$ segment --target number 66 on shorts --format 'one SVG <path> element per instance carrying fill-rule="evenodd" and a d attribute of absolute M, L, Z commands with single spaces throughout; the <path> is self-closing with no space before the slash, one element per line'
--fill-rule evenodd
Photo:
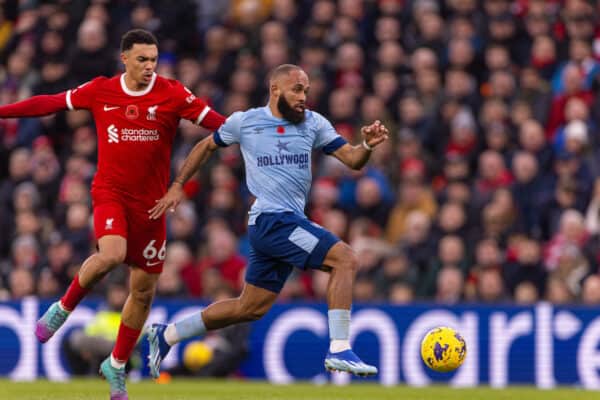
<path fill-rule="evenodd" d="M 145 248 L 142 255 L 146 260 L 146 266 L 153 266 L 158 264 L 164 262 L 166 254 L 166 239 L 163 243 L 159 251 L 153 246 L 156 240 L 152 239 Z"/>
<path fill-rule="evenodd" d="M 164 216 L 155 220 L 150 220 L 145 210 L 138 210 L 124 205 L 125 202 L 112 200 L 107 202 L 94 201 L 94 227 L 96 238 L 100 239 L 104 235 L 118 235 L 124 237 L 127 241 L 127 251 L 125 263 L 131 266 L 139 267 L 149 273 L 161 273 L 166 254 L 166 222 Z"/>

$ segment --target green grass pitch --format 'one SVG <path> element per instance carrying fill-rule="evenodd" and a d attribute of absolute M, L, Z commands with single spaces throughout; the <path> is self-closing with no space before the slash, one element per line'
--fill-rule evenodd
<path fill-rule="evenodd" d="M 262 382 L 252 382 L 233 380 L 175 379 L 168 384 L 157 384 L 151 381 L 144 381 L 137 383 L 128 383 L 129 396 L 130 400 L 202 400 L 206 399 L 217 400 L 298 400 L 302 399 L 319 400 L 380 400 L 522 400 L 596 400 L 600 398 L 600 393 L 567 388 L 548 390 L 520 387 L 505 389 L 476 388 L 470 389 L 454 389 L 442 386 L 423 388 L 413 388 L 404 386 L 384 387 L 378 385 L 357 383 L 342 387 L 330 385 L 319 386 L 310 384 L 274 385 Z M 41 400 L 54 399 L 69 400 L 82 399 L 87 400 L 108 399 L 108 385 L 100 379 L 79 379 L 64 383 L 53 383 L 42 381 L 15 383 L 5 380 L 0 380 L 0 398 L 4 400 Z"/>

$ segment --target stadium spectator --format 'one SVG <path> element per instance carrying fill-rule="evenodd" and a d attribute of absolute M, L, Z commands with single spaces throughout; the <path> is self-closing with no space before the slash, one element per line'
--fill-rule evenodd
<path fill-rule="evenodd" d="M 404 305 L 409 304 L 415 300 L 414 291 L 413 286 L 406 282 L 400 281 L 393 284 L 389 290 L 388 300 L 391 304 L 396 305 Z"/>
<path fill-rule="evenodd" d="M 430 242 L 428 239 L 430 235 L 431 226 L 431 222 L 428 216 L 420 210 L 409 212 L 406 219 L 406 233 L 399 243 L 400 248 L 405 252 L 410 261 L 417 269 L 420 281 L 424 276 L 427 271 L 431 256 L 434 252 L 435 244 Z"/>
<path fill-rule="evenodd" d="M 184 287 L 184 282 L 181 276 L 184 270 L 188 267 L 193 264 L 194 260 L 192 253 L 189 248 L 184 242 L 178 241 L 173 241 L 167 245 L 166 251 L 166 255 L 163 272 L 157 286 L 157 295 L 161 297 L 170 298 L 180 297 L 184 293 L 189 294 Z"/>
<path fill-rule="evenodd" d="M 522 305 L 531 305 L 536 303 L 539 299 L 539 293 L 535 285 L 530 281 L 523 281 L 519 283 L 515 289 L 514 297 L 515 299 L 515 303 Z"/>
<path fill-rule="evenodd" d="M 597 306 L 600 302 L 600 278 L 597 274 L 593 274 L 586 278 L 583 283 L 583 288 L 581 298 L 582 302 L 587 305 Z"/>
<path fill-rule="evenodd" d="M 230 287 L 233 293 L 239 293 L 243 282 L 243 274 L 246 265 L 246 261 L 237 251 L 237 241 L 235 235 L 229 229 L 223 228 L 211 229 L 207 234 L 207 241 L 205 254 L 193 268 L 192 270 L 182 271 L 183 275 L 184 281 L 190 283 L 196 281 L 200 283 L 199 289 L 192 289 L 192 285 L 187 287 L 191 295 L 205 298 L 212 295 L 208 289 L 204 287 L 202 279 L 206 276 L 205 271 L 212 269 L 218 272 L 218 276 L 222 278 L 224 284 Z M 198 275 L 193 275 L 193 271 Z"/>
<path fill-rule="evenodd" d="M 438 272 L 436 283 L 436 290 L 434 298 L 436 302 L 447 304 L 455 304 L 463 300 L 463 296 L 464 280 L 462 271 L 459 268 L 452 266 L 444 267 Z"/>
<path fill-rule="evenodd" d="M 97 76 L 111 76 L 117 71 L 117 60 L 115 52 L 109 47 L 106 28 L 98 19 L 88 19 L 83 21 L 79 27 L 77 35 L 77 45 L 69 56 L 69 77 L 72 81 L 69 83 L 77 85 L 88 81 Z"/>
<path fill-rule="evenodd" d="M 410 228 L 408 223 L 409 215 L 414 212 L 420 212 L 428 218 L 433 218 L 437 209 L 437 205 L 434 197 L 430 190 L 422 184 L 418 182 L 405 181 L 401 184 L 398 199 L 393 209 L 387 222 L 386 233 L 387 240 L 391 243 L 398 243 L 406 235 Z"/>
<path fill-rule="evenodd" d="M 551 274 L 547 282 L 546 293 L 546 299 L 550 302 L 557 305 L 566 304 L 570 304 L 574 302 L 575 298 L 569 289 L 564 281 L 560 278 Z"/>
<path fill-rule="evenodd" d="M 540 172 L 543 174 L 548 173 L 552 166 L 553 152 L 544 135 L 543 126 L 539 121 L 532 119 L 528 119 L 523 122 L 519 128 L 519 145 L 522 149 L 531 153 L 537 158 L 540 168 Z"/>
<path fill-rule="evenodd" d="M 480 271 L 477 282 L 477 301 L 485 303 L 499 303 L 506 302 L 507 298 L 505 293 L 505 289 L 502 277 L 499 271 L 493 268 L 487 268 Z"/>
<path fill-rule="evenodd" d="M 416 271 L 404 253 L 396 249 L 385 255 L 381 262 L 381 268 L 378 268 L 375 272 L 375 281 L 378 293 L 384 293 L 388 298 L 392 293 L 391 287 L 396 283 L 404 283 L 412 287 L 416 281 Z"/>
<path fill-rule="evenodd" d="M 440 296 L 448 300 L 454 295 L 445 292 L 455 290 L 457 285 L 450 282 L 448 284 L 451 288 L 439 287 L 447 282 L 440 282 L 440 274 L 444 271 L 454 269 L 458 269 L 462 274 L 468 270 L 468 263 L 466 253 L 465 246 L 461 238 L 455 235 L 446 235 L 441 238 L 438 243 L 438 250 L 435 257 L 433 257 L 419 288 L 419 296 L 426 298 L 434 296 L 437 298 Z M 460 280 L 462 283 L 462 276 Z"/>
<path fill-rule="evenodd" d="M 199 231 L 200 227 L 197 223 L 198 219 L 196 210 L 190 201 L 186 201 L 172 214 L 168 221 L 168 226 L 167 230 L 168 236 L 171 240 L 183 241 L 191 248 L 195 247 L 199 240 Z"/>
<path fill-rule="evenodd" d="M 357 181 L 355 196 L 356 198 L 356 205 L 351 212 L 351 217 L 354 218 L 367 217 L 377 224 L 381 227 L 385 226 L 389 216 L 390 205 L 386 203 L 386 200 L 381 192 L 380 186 L 375 178 L 364 176 Z"/>
<path fill-rule="evenodd" d="M 542 256 L 540 247 L 538 242 L 527 237 L 520 237 L 515 244 L 514 249 L 511 249 L 513 253 L 510 258 L 505 264 L 503 268 L 503 274 L 506 284 L 508 290 L 516 296 L 517 291 L 524 282 L 531 284 L 535 290 L 535 299 L 543 296 L 546 285 L 546 272 L 542 262 Z M 521 294 L 528 298 L 533 298 L 530 288 L 526 285 Z"/>
<path fill-rule="evenodd" d="M 9 275 L 9 286 L 11 289 L 11 299 L 16 300 L 20 300 L 27 296 L 35 295 L 35 278 L 31 270 L 25 267 L 15 266 L 11 271 Z"/>
<path fill-rule="evenodd" d="M 589 234 L 585 228 L 583 216 L 576 210 L 572 209 L 568 209 L 561 213 L 558 231 L 553 236 L 547 244 L 545 251 L 544 263 L 547 269 L 551 271 L 557 268 L 559 262 L 559 258 L 563 255 L 581 251 L 589 238 Z"/>

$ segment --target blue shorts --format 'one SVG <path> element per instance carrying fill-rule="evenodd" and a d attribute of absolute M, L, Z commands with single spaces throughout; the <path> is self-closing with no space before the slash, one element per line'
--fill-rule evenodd
<path fill-rule="evenodd" d="M 248 230 L 250 249 L 249 261 L 245 278 L 247 283 L 278 293 L 282 288 L 294 267 L 302 269 L 312 268 L 319 269 L 323 266 L 323 262 L 329 249 L 341 240 L 330 232 L 305 218 L 290 212 L 282 213 L 263 213 L 258 216 L 254 225 L 249 225 Z"/>

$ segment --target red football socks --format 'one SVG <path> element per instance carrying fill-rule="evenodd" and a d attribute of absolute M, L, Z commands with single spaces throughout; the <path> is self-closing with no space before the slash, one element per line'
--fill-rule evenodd
<path fill-rule="evenodd" d="M 60 301 L 63 308 L 67 311 L 71 312 L 87 294 L 90 290 L 90 288 L 82 288 L 79 283 L 78 273 L 74 278 L 72 282 L 67 291 Z"/>
<path fill-rule="evenodd" d="M 112 354 L 113 358 L 121 362 L 126 362 L 129 358 L 135 347 L 139 336 L 141 332 L 141 329 L 134 329 L 129 327 L 125 325 L 121 322 L 118 333 L 115 345 Z"/>

